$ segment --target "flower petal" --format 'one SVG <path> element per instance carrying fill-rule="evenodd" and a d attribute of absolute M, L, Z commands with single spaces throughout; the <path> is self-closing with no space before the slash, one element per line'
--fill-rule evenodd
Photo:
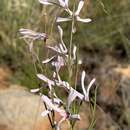
<path fill-rule="evenodd" d="M 40 90 L 40 88 L 35 88 L 37 89 L 31 89 L 30 91 L 33 93 L 39 92 Z"/>
<path fill-rule="evenodd" d="M 63 57 L 59 56 L 58 55 L 57 60 L 58 61 L 52 62 L 52 66 L 55 66 L 57 72 L 59 72 L 60 68 L 65 65 L 65 61 L 64 61 Z"/>
<path fill-rule="evenodd" d="M 62 81 L 60 78 L 59 73 L 58 75 L 58 80 L 56 81 L 56 85 L 60 87 L 62 87 L 67 91 L 69 91 L 70 87 L 69 83 L 65 81 Z"/>
<path fill-rule="evenodd" d="M 63 53 L 67 53 L 68 50 L 67 49 L 63 41 L 63 30 L 58 24 L 58 28 L 60 35 L 60 37 L 62 45 L 59 45 L 62 50 Z"/>
<path fill-rule="evenodd" d="M 60 49 L 63 54 L 67 53 L 68 51 L 63 41 L 62 40 L 62 44 L 59 44 Z"/>
<path fill-rule="evenodd" d="M 82 60 L 80 59 L 78 62 L 79 66 L 80 65 L 82 64 Z"/>
<path fill-rule="evenodd" d="M 53 47 L 52 46 L 48 46 L 46 47 L 56 52 L 61 53 L 61 50 L 60 49 L 57 45 Z"/>
<path fill-rule="evenodd" d="M 74 44 L 73 51 L 73 60 L 76 60 L 76 54 L 77 48 Z"/>
<path fill-rule="evenodd" d="M 66 120 L 66 117 L 65 117 L 61 118 L 61 119 L 56 126 L 56 130 L 61 130 L 60 127 L 61 123 Z"/>
<path fill-rule="evenodd" d="M 74 115 L 70 115 L 69 118 L 71 120 L 75 120 L 73 121 L 80 120 L 80 115 L 78 114 L 72 114 Z"/>
<path fill-rule="evenodd" d="M 75 16 L 78 16 L 84 4 L 84 0 L 80 0 L 80 3 L 79 1 L 78 7 L 75 13 Z"/>
<path fill-rule="evenodd" d="M 44 117 L 50 113 L 50 112 L 51 111 L 47 110 L 41 113 L 42 118 L 43 117 Z"/>
<path fill-rule="evenodd" d="M 96 80 L 95 78 L 93 79 L 92 79 L 88 86 L 87 91 L 87 93 L 85 97 L 85 101 L 89 101 L 89 95 L 90 89 Z"/>
<path fill-rule="evenodd" d="M 62 100 L 57 97 L 53 99 L 55 104 L 58 104 L 56 105 L 61 106 L 63 104 Z"/>
<path fill-rule="evenodd" d="M 86 73 L 85 75 L 85 71 L 82 72 L 81 81 L 81 85 L 83 92 L 83 93 L 86 98 L 87 95 L 87 91 L 86 93 L 84 82 Z"/>
<path fill-rule="evenodd" d="M 34 31 L 27 29 L 22 28 L 20 29 L 19 30 L 20 33 L 25 35 L 26 34 L 34 33 L 32 32 Z"/>
<path fill-rule="evenodd" d="M 65 3 L 68 8 L 68 4 L 69 0 L 65 0 Z"/>
<path fill-rule="evenodd" d="M 58 106 L 53 104 L 51 98 L 50 100 L 47 96 L 43 95 L 42 96 L 42 100 L 45 102 L 49 109 L 52 109 L 57 112 L 62 116 L 65 117 L 66 115 L 66 114 L 65 110 L 58 108 Z"/>
<path fill-rule="evenodd" d="M 33 40 L 30 44 L 29 42 L 29 51 L 32 52 L 33 46 Z"/>
<path fill-rule="evenodd" d="M 70 18 L 66 18 L 58 17 L 56 20 L 57 23 L 61 22 L 65 22 L 73 20 Z"/>
<path fill-rule="evenodd" d="M 55 83 L 55 82 L 51 80 L 42 74 L 37 74 L 37 77 L 45 82 L 50 86 L 53 85 L 54 87 Z"/>
<path fill-rule="evenodd" d="M 63 35 L 63 30 L 59 25 L 57 26 L 60 34 L 60 38 L 62 39 Z"/>
<path fill-rule="evenodd" d="M 58 0 L 60 5 L 64 8 L 65 8 L 66 4 L 64 0 Z"/>
<path fill-rule="evenodd" d="M 56 57 L 54 56 L 50 58 L 45 59 L 47 60 L 42 61 L 43 64 L 49 63 L 51 61 Z"/>
<path fill-rule="evenodd" d="M 48 38 L 46 34 L 45 33 L 41 33 L 33 31 L 29 29 L 26 29 L 23 28 L 19 29 L 20 34 L 24 37 L 21 38 L 28 38 L 34 40 L 38 40 L 36 39 L 42 40 L 46 40 Z"/>
<path fill-rule="evenodd" d="M 91 87 L 94 83 L 96 80 L 95 78 L 90 82 L 88 86 L 87 90 L 86 92 L 84 84 L 85 76 L 85 71 L 82 72 L 81 80 L 81 84 L 84 96 L 84 100 L 87 101 L 89 101 L 89 92 Z"/>
<path fill-rule="evenodd" d="M 76 17 L 77 21 L 79 21 L 84 23 L 88 23 L 92 21 L 90 18 L 83 19 L 78 16 Z"/>
<path fill-rule="evenodd" d="M 72 29 L 72 32 L 73 34 L 76 33 L 76 29 L 75 25 Z"/>
<path fill-rule="evenodd" d="M 71 104 L 75 99 L 77 96 L 73 89 L 72 89 L 69 94 L 67 101 L 68 101 L 67 104 L 67 109 L 69 110 Z"/>
<path fill-rule="evenodd" d="M 54 4 L 48 1 L 50 0 L 39 0 L 40 3 L 46 5 L 52 5 Z"/>
<path fill-rule="evenodd" d="M 84 96 L 80 93 L 71 87 L 70 90 L 70 92 L 67 100 L 68 102 L 67 107 L 68 111 L 71 104 L 77 97 L 81 100 L 83 100 Z"/>

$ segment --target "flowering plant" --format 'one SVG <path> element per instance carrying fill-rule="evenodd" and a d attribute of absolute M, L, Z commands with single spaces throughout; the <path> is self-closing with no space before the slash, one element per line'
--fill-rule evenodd
<path fill-rule="evenodd" d="M 83 7 L 84 3 L 84 0 L 80 0 L 76 12 L 75 10 L 71 11 L 69 7 L 69 0 L 59 0 L 56 2 L 52 0 L 39 0 L 40 3 L 44 5 L 49 5 L 53 6 L 55 5 L 60 7 L 64 9 L 63 10 L 67 12 L 69 16 L 67 18 L 57 17 L 56 22 L 59 25 L 57 26 L 59 33 L 60 39 L 60 43 L 54 46 L 46 45 L 44 46 L 55 54 L 54 55 L 42 61 L 42 64 L 49 64 L 52 66 L 53 70 L 50 78 L 48 78 L 47 74 L 39 73 L 37 73 L 37 78 L 42 81 L 43 85 L 41 87 L 34 89 L 31 90 L 32 93 L 39 93 L 41 96 L 42 101 L 43 101 L 46 108 L 47 109 L 40 114 L 44 117 L 48 116 L 50 122 L 53 129 L 58 130 L 60 130 L 62 122 L 66 120 L 69 120 L 72 127 L 71 126 L 72 130 L 76 121 L 81 119 L 80 118 L 79 112 L 71 110 L 74 102 L 79 102 L 80 104 L 79 108 L 82 102 L 89 102 L 90 100 L 89 96 L 90 90 L 93 85 L 95 81 L 95 78 L 91 80 L 91 81 L 87 87 L 87 91 L 84 83 L 86 74 L 84 70 L 82 71 L 81 78 L 81 83 L 82 93 L 76 90 L 76 86 L 72 88 L 71 79 L 72 75 L 71 72 L 73 71 L 72 67 L 74 64 L 78 64 L 78 65 L 82 64 L 82 61 L 78 59 L 77 54 L 77 49 L 76 44 L 72 46 L 72 42 L 74 26 L 73 22 L 75 21 L 79 21 L 85 23 L 91 22 L 90 18 L 83 19 L 79 17 L 80 12 Z M 19 31 L 22 36 L 21 38 L 23 38 L 29 47 L 30 52 L 33 52 L 33 42 L 36 40 L 43 40 L 45 43 L 49 36 L 45 33 L 41 33 L 33 31 L 29 29 L 23 29 L 23 28 L 19 30 Z M 67 21 L 72 21 L 71 37 L 70 42 L 70 48 L 68 49 L 65 44 L 63 38 L 63 30 L 59 24 L 61 22 L 65 22 Z M 60 88 L 62 88 L 66 91 L 67 95 L 67 98 L 65 103 L 61 98 L 57 96 L 56 88 L 62 89 Z M 61 75 L 60 77 L 60 72 L 63 67 L 64 67 L 68 68 L 69 74 L 69 79 L 68 81 L 62 80 Z M 55 119 L 55 112 L 59 113 L 60 117 L 61 115 L 61 120 L 57 122 Z M 46 88 L 49 90 L 48 91 L 47 95 L 41 93 L 41 90 Z"/>

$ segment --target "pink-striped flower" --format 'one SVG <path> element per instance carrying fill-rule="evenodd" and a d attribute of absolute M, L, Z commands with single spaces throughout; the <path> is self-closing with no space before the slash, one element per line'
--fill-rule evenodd
<path fill-rule="evenodd" d="M 57 18 L 56 22 L 59 22 L 57 23 L 62 22 L 71 21 L 72 20 L 72 16 L 73 16 L 77 19 L 75 20 L 78 21 L 82 22 L 87 23 L 91 22 L 91 19 L 89 18 L 84 19 L 80 18 L 79 13 L 80 15 L 81 9 L 82 9 L 84 4 L 84 0 L 80 0 L 76 11 L 74 12 L 69 9 L 69 4 L 68 6 L 69 0 L 58 0 L 58 2 L 54 2 L 53 0 L 39 0 L 40 3 L 46 5 L 55 5 L 55 4 L 62 7 L 67 13 L 68 11 L 69 17 L 65 18 L 59 17 Z"/>
<path fill-rule="evenodd" d="M 44 5 L 56 5 L 60 7 L 61 7 L 70 14 L 72 13 L 69 8 L 68 6 L 69 0 L 60 0 L 56 1 L 52 0 L 39 0 L 40 3 Z"/>
<path fill-rule="evenodd" d="M 71 87 L 70 87 L 69 91 L 69 95 L 67 101 L 68 101 L 67 108 L 68 110 L 70 106 L 73 101 L 77 98 L 83 101 L 89 102 L 89 97 L 90 89 L 94 83 L 96 79 L 94 78 L 89 84 L 86 91 L 84 83 L 85 77 L 85 71 L 82 72 L 81 81 L 81 85 L 83 92 L 83 94 L 82 94 L 76 90 Z"/>
<path fill-rule="evenodd" d="M 47 41 L 45 40 L 49 38 L 48 37 L 47 34 L 43 33 L 36 32 L 29 29 L 27 29 L 21 28 L 20 30 L 19 28 L 19 32 L 22 36 L 21 35 L 21 39 L 22 37 L 29 46 L 29 50 L 31 51 L 33 47 L 33 41 L 38 40 L 42 40 Z"/>
<path fill-rule="evenodd" d="M 42 112 L 41 115 L 44 117 L 49 114 L 52 110 L 60 114 L 62 118 L 61 119 L 58 123 L 54 124 L 56 125 L 56 129 L 59 130 L 60 130 L 60 127 L 61 123 L 67 119 L 72 120 L 80 120 L 80 115 L 78 114 L 72 114 L 67 112 L 63 109 L 61 108 L 52 101 L 53 100 L 44 95 L 42 95 L 41 99 L 42 97 L 42 101 L 44 101 L 44 102 L 47 106 L 47 110 Z"/>
<path fill-rule="evenodd" d="M 37 74 L 37 77 L 41 80 L 45 82 L 48 86 L 50 91 L 52 90 L 52 86 L 56 85 L 54 84 L 56 83 L 52 80 L 51 80 L 44 75 L 42 74 Z"/>

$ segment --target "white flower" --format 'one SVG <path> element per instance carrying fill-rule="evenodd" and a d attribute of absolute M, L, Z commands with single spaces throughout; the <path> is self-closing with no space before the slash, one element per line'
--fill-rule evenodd
<path fill-rule="evenodd" d="M 85 101 L 89 101 L 89 95 L 90 89 L 96 80 L 94 77 L 93 81 L 92 79 L 88 86 L 87 89 L 87 91 L 86 91 L 84 83 L 86 73 L 85 75 L 85 71 L 82 72 L 81 80 L 81 84 L 84 96 L 84 99 Z"/>
<path fill-rule="evenodd" d="M 64 61 L 63 57 L 59 56 L 57 57 L 57 61 L 53 61 L 52 64 L 52 66 L 55 66 L 57 72 L 59 72 L 60 68 L 65 65 L 65 61 Z"/>
<path fill-rule="evenodd" d="M 89 94 L 91 86 L 93 85 L 96 79 L 95 78 L 90 82 L 88 86 L 87 91 L 86 92 L 84 84 L 85 76 L 85 71 L 82 72 L 81 80 L 81 84 L 83 92 L 83 94 L 82 94 L 73 88 L 71 87 L 69 87 L 69 95 L 67 101 L 67 109 L 69 110 L 71 103 L 77 98 L 83 101 L 83 100 L 88 102 L 89 100 Z"/>
<path fill-rule="evenodd" d="M 66 81 L 62 81 L 60 77 L 59 73 L 57 73 L 57 79 L 59 80 L 55 80 L 57 86 L 64 88 L 67 92 L 69 91 L 70 87 L 69 83 Z"/>
<path fill-rule="evenodd" d="M 64 104 L 63 101 L 56 96 L 53 100 L 56 105 L 58 105 L 58 107 L 59 107 Z"/>
<path fill-rule="evenodd" d="M 58 73 L 61 67 L 65 65 L 66 63 L 67 57 L 68 59 L 68 53 L 67 55 L 68 51 L 63 41 L 63 32 L 62 28 L 58 25 L 58 29 L 60 36 L 61 43 L 60 43 L 57 45 L 53 47 L 54 46 L 47 46 L 47 48 L 48 48 L 57 53 L 58 54 L 54 54 L 56 55 L 51 57 L 52 58 L 48 58 L 45 60 L 41 62 L 44 64 L 51 62 L 52 66 L 54 66 L 56 68 L 56 72 Z"/>
<path fill-rule="evenodd" d="M 21 39 L 22 37 L 28 45 L 29 46 L 29 50 L 31 51 L 33 47 L 33 41 L 38 40 L 42 40 L 46 41 L 47 37 L 48 39 L 47 34 L 43 33 L 36 32 L 29 29 L 26 29 L 22 28 L 18 30 L 20 31 L 18 32 L 22 35 Z M 28 41 L 29 40 L 31 41 Z"/>
<path fill-rule="evenodd" d="M 41 115 L 44 117 L 52 111 L 52 110 L 59 113 L 60 114 L 62 118 L 61 119 L 58 123 L 54 124 L 56 125 L 56 130 L 60 130 L 60 127 L 61 123 L 67 119 L 77 121 L 75 120 L 80 120 L 80 115 L 78 114 L 72 114 L 67 112 L 63 109 L 59 108 L 59 106 L 57 106 L 57 105 L 53 103 L 51 99 L 44 95 L 42 95 L 42 100 L 44 101 L 47 106 L 47 110 L 42 112 Z"/>
<path fill-rule="evenodd" d="M 67 101 L 67 109 L 69 110 L 71 104 L 76 98 L 80 98 L 78 99 L 83 100 L 84 99 L 84 95 L 80 93 L 71 87 L 69 91 L 69 95 Z"/>
<path fill-rule="evenodd" d="M 56 21 L 56 22 L 60 23 L 59 22 L 71 21 L 72 20 L 72 16 L 75 16 L 77 22 L 78 21 L 86 23 L 91 22 L 91 19 L 89 18 L 83 19 L 79 17 L 80 12 L 83 7 L 84 3 L 84 0 L 80 0 L 76 11 L 74 12 L 70 10 L 68 4 L 69 0 L 58 0 L 59 2 L 60 3 L 55 2 L 52 0 L 39 0 L 40 3 L 46 5 L 54 5 L 55 4 L 62 7 L 67 13 L 68 11 L 69 17 L 67 18 L 58 17 Z"/>
<path fill-rule="evenodd" d="M 56 5 L 61 7 L 69 13 L 73 13 L 69 10 L 68 5 L 68 1 L 70 0 L 58 0 L 58 2 L 57 2 L 53 0 L 39 0 L 40 3 L 44 5 Z"/>
<path fill-rule="evenodd" d="M 49 46 L 47 46 L 48 48 L 60 54 L 62 54 L 66 56 L 67 56 L 68 49 L 67 48 L 65 44 L 64 45 L 63 36 L 63 30 L 58 24 L 58 29 L 60 36 L 61 43 L 60 43 L 57 45 L 53 47 Z"/>
<path fill-rule="evenodd" d="M 54 104 L 53 104 L 52 100 L 45 95 L 41 95 L 43 96 L 41 97 L 43 101 L 44 101 L 47 106 L 48 110 L 49 111 L 53 110 L 57 112 L 63 117 L 67 117 L 67 115 L 64 109 L 59 108 L 58 105 Z M 44 114 L 45 116 L 47 115 L 45 114 Z M 44 112 L 47 113 L 49 112 Z"/>
<path fill-rule="evenodd" d="M 22 28 L 20 29 L 19 30 L 19 31 L 22 36 L 21 38 L 28 39 L 32 39 L 34 41 L 35 40 L 39 40 L 37 39 L 42 40 L 46 40 L 47 38 L 47 34 L 43 33 L 36 32 L 29 29 L 26 29 Z"/>
<path fill-rule="evenodd" d="M 84 4 L 84 0 L 80 0 L 78 6 L 77 10 L 74 12 L 70 11 L 70 8 L 69 11 L 66 12 L 69 12 L 69 17 L 67 18 L 58 17 L 56 21 L 56 22 L 60 23 L 58 22 L 62 22 L 71 21 L 74 15 L 75 18 L 77 22 L 78 21 L 82 22 L 87 23 L 91 22 L 91 19 L 89 18 L 84 19 L 80 18 L 79 13 L 80 15 L 81 9 L 82 9 Z"/>
<path fill-rule="evenodd" d="M 51 80 L 44 75 L 42 74 L 37 74 L 37 77 L 46 83 L 47 83 L 48 86 L 50 90 L 52 90 L 52 86 L 56 85 L 54 84 L 56 83 L 52 80 Z"/>
<path fill-rule="evenodd" d="M 63 57 L 58 55 L 57 57 L 55 56 L 54 56 L 50 58 L 45 59 L 47 60 L 42 61 L 43 64 L 50 63 L 51 61 L 51 65 L 55 67 L 56 68 L 56 72 L 60 72 L 59 71 L 61 68 L 62 67 L 65 65 L 65 61 Z"/>
<path fill-rule="evenodd" d="M 44 5 L 55 5 L 55 4 L 64 8 L 67 7 L 68 7 L 68 0 L 58 0 L 58 2 L 53 0 L 39 0 L 40 3 Z"/>

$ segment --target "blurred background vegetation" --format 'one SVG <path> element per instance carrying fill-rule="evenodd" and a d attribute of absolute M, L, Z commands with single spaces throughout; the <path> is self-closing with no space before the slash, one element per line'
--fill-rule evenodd
<path fill-rule="evenodd" d="M 35 79 L 35 75 L 32 63 L 31 65 L 30 55 L 28 54 L 26 46 L 23 40 L 19 39 L 18 29 L 23 28 L 27 28 L 38 31 L 43 32 L 47 32 L 50 36 L 50 41 L 53 41 L 53 38 L 58 37 L 56 32 L 56 28 L 53 28 L 53 23 L 54 25 L 55 18 L 58 14 L 62 14 L 63 10 L 58 9 L 60 8 L 50 6 L 46 8 L 39 4 L 38 0 L 0 0 L 0 65 L 7 65 L 13 71 L 14 75 L 11 79 L 13 82 L 27 86 L 32 88 L 36 86 Z M 78 45 L 81 50 L 85 49 L 86 51 L 97 52 L 104 54 L 108 53 L 116 55 L 121 57 L 127 60 L 127 62 L 130 57 L 130 0 L 121 0 L 123 1 L 115 0 L 86 0 L 85 5 L 80 15 L 84 18 L 89 17 L 93 20 L 90 24 L 76 23 L 77 31 L 74 37 L 73 42 Z M 71 26 L 66 23 L 62 24 L 62 26 L 65 29 L 64 38 L 66 45 L 70 38 L 70 32 L 68 31 Z"/>

